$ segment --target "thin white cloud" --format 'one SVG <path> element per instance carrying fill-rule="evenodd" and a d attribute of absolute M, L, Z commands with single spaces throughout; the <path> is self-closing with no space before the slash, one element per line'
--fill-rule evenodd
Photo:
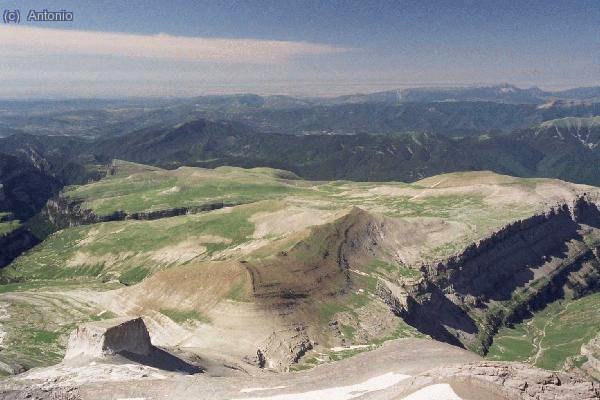
<path fill-rule="evenodd" d="M 333 54 L 348 51 L 349 49 L 322 44 L 305 42 L 247 39 L 228 39 L 172 36 L 167 34 L 143 35 L 123 33 L 39 28 L 19 25 L 2 25 L 0 29 L 0 53 L 2 57 L 52 55 L 91 55 L 150 58 L 231 63 L 256 63 L 260 64 L 284 62 L 294 57 Z"/>

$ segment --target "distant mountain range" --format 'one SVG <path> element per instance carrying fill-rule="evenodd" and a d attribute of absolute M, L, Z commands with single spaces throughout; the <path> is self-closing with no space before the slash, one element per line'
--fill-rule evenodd
<path fill-rule="evenodd" d="M 211 167 L 222 165 L 234 165 L 246 167 L 267 166 L 289 170 L 309 179 L 391 180 L 412 181 L 443 172 L 470 170 L 489 170 L 517 176 L 561 178 L 570 181 L 600 185 L 600 129 L 595 118 L 569 118 L 549 122 L 505 135 L 484 135 L 453 138 L 438 134 L 416 133 L 389 135 L 286 135 L 262 133 L 238 123 L 201 120 L 168 129 L 148 130 L 133 133 L 121 138 L 101 141 L 94 146 L 96 157 L 117 158 L 169 167 L 188 165 Z"/>
<path fill-rule="evenodd" d="M 249 125 L 260 131 L 287 134 L 388 134 L 412 132 L 433 133 L 446 136 L 466 136 L 497 132 L 507 133 L 517 129 L 529 127 L 545 121 L 569 116 L 578 117 L 588 117 L 600 115 L 600 103 L 576 104 L 553 103 L 542 107 L 530 104 L 514 104 L 474 101 L 448 102 L 406 103 L 394 105 L 381 103 L 365 103 L 304 107 L 288 109 L 261 109 L 237 113 L 218 111 L 203 114 L 205 118 L 233 120 Z"/>
<path fill-rule="evenodd" d="M 443 172 L 470 170 L 491 170 L 516 176 L 551 177 L 577 182 L 600 185 L 600 128 L 597 118 L 571 118 L 550 121 L 506 134 L 486 134 L 456 137 L 420 132 L 384 135 L 287 135 L 261 132 L 240 122 L 199 120 L 166 128 L 147 128 L 120 137 L 91 140 L 60 137 L 43 138 L 35 135 L 15 135 L 0 140 L 0 153 L 12 153 L 44 172 L 67 184 L 93 179 L 98 170 L 89 166 L 104 164 L 115 158 L 172 168 L 184 165 L 211 167 L 229 165 L 246 167 L 265 166 L 290 170 L 305 178 L 316 179 L 389 180 L 412 181 Z"/>
<path fill-rule="evenodd" d="M 417 88 L 324 98 L 301 98 L 281 95 L 269 96 L 246 94 L 170 99 L 91 100 L 62 100 L 0 101 L 0 137 L 20 132 L 35 134 L 88 137 L 92 138 L 123 135 L 141 129 L 159 126 L 166 127 L 199 119 L 234 120 L 250 125 L 262 131 L 287 134 L 340 134 L 359 133 L 382 134 L 408 132 L 423 132 L 454 135 L 476 134 L 496 130 L 506 132 L 540 123 L 547 120 L 571 116 L 584 117 L 600 115 L 600 87 L 572 89 L 556 92 L 543 91 L 537 88 L 522 89 L 512 85 L 505 84 L 496 86 L 464 88 Z"/>
<path fill-rule="evenodd" d="M 559 100 L 600 101 L 600 87 L 590 87 L 576 88 L 560 91 L 545 91 L 537 87 L 521 88 L 507 83 L 501 85 L 445 88 L 428 87 L 400 89 L 363 94 L 345 95 L 327 98 L 299 98 L 288 96 L 262 96 L 247 94 L 224 96 L 205 96 L 193 98 L 195 104 L 206 107 L 219 108 L 225 107 L 250 108 L 287 108 L 320 105 L 324 106 L 345 104 L 368 103 L 375 103 L 396 104 L 412 102 L 429 102 L 482 101 L 515 104 L 543 104 L 549 101 Z"/>
<path fill-rule="evenodd" d="M 600 97 L 600 87 L 577 88 L 561 91 L 545 91 L 535 87 L 523 89 L 509 84 L 500 84 L 502 85 L 479 87 L 437 88 L 416 88 L 369 94 L 363 97 L 374 99 L 386 99 L 386 102 L 396 103 L 409 102 L 440 102 L 463 101 L 487 101 L 514 104 L 541 104 L 555 100 L 579 100 L 598 101 Z M 361 97 L 353 96 L 354 102 Z"/>
<path fill-rule="evenodd" d="M 209 167 L 228 165 L 247 167 L 266 166 L 289 170 L 307 179 L 393 180 L 412 181 L 444 172 L 468 170 L 490 170 L 515 176 L 560 178 L 574 182 L 600 185 L 600 100 L 600 88 L 583 88 L 550 93 L 536 88 L 520 89 L 510 84 L 490 87 L 447 89 L 413 89 L 329 98 L 302 98 L 252 95 L 210 96 L 182 99 L 25 101 L 0 101 L 0 182 L 3 186 L 0 198 L 0 212 L 11 212 L 20 219 L 30 218 L 64 185 L 83 183 L 100 177 L 112 158 L 116 158 L 171 168 L 186 165 Z"/>

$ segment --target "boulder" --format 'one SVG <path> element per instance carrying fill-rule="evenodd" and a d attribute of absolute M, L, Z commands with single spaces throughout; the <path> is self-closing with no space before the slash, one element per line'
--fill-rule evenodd
<path fill-rule="evenodd" d="M 126 317 L 86 323 L 81 325 L 74 331 L 70 334 L 66 353 L 65 360 L 82 357 L 100 358 L 121 353 L 128 353 L 146 356 L 150 354 L 153 348 L 147 328 L 142 318 L 136 318 L 132 319 Z"/>

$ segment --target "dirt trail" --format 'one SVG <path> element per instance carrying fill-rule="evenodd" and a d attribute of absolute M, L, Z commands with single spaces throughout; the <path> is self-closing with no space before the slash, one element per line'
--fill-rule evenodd
<path fill-rule="evenodd" d="M 539 358 L 544 355 L 544 351 L 549 349 L 542 347 L 542 343 L 546 336 L 546 331 L 548 327 L 554 323 L 556 319 L 560 319 L 561 315 L 564 314 L 572 303 L 568 303 L 561 311 L 552 317 L 545 323 L 543 328 L 541 332 L 541 336 L 536 342 L 537 336 L 535 340 L 534 338 L 533 344 L 537 349 L 535 356 L 531 362 L 532 365 L 537 365 Z"/>

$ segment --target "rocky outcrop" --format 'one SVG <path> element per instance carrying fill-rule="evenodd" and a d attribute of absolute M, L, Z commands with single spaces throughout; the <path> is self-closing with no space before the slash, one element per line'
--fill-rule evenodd
<path fill-rule="evenodd" d="M 485 362 L 445 367 L 432 370 L 423 375 L 412 378 L 414 386 L 423 386 L 429 384 L 433 381 L 454 381 L 465 382 L 475 386 L 479 386 L 497 393 L 510 399 L 535 400 L 596 400 L 600 398 L 600 385 L 577 375 L 555 372 L 534 368 L 528 365 L 519 363 Z"/>
<path fill-rule="evenodd" d="M 1 268 L 7 265 L 22 253 L 39 243 L 39 239 L 33 235 L 28 228 L 22 226 L 4 235 L 0 236 L 0 268 Z"/>
<path fill-rule="evenodd" d="M 149 334 L 142 318 L 118 318 L 114 319 L 93 322 L 84 324 L 80 326 L 74 331 L 70 335 L 65 356 L 65 360 L 81 357 L 100 358 L 125 352 L 126 353 L 147 356 L 152 352 L 152 346 Z"/>
<path fill-rule="evenodd" d="M 266 302 L 279 302 L 284 308 L 312 295 L 331 294 L 332 287 L 349 287 L 351 282 L 349 265 L 357 265 L 373 256 L 378 249 L 375 237 L 378 233 L 372 216 L 359 208 L 355 208 L 333 222 L 312 227 L 309 234 L 290 249 L 280 252 L 272 259 L 245 263 L 244 267 L 248 270 L 251 276 L 254 297 Z"/>
<path fill-rule="evenodd" d="M 22 365 L 15 361 L 6 362 L 0 361 L 0 371 L 6 374 L 11 375 L 16 375 L 25 372 L 27 369 Z"/>
<path fill-rule="evenodd" d="M 580 238 L 579 225 L 573 218 L 568 205 L 561 205 L 546 212 L 509 224 L 485 238 L 469 246 L 460 253 L 441 262 L 426 265 L 426 275 L 442 288 L 450 288 L 459 295 L 474 295 L 496 300 L 506 300 L 512 294 L 514 287 L 522 286 L 533 278 L 533 273 L 523 273 L 523 265 L 539 265 L 552 256 L 560 256 L 567 250 L 565 244 L 568 240 Z"/>
<path fill-rule="evenodd" d="M 75 201 L 62 195 L 60 195 L 55 198 L 48 200 L 41 212 L 51 223 L 57 230 L 69 227 L 88 224 L 98 222 L 98 217 L 92 210 L 81 207 L 82 203 L 81 201 Z"/>
<path fill-rule="evenodd" d="M 42 212 L 57 230 L 75 226 L 111 221 L 134 220 L 152 220 L 177 216 L 182 215 L 199 213 L 236 205 L 222 202 L 213 202 L 197 206 L 181 207 L 168 209 L 147 211 L 130 213 L 123 211 L 116 211 L 110 214 L 98 215 L 92 210 L 84 207 L 82 201 L 68 197 L 60 194 L 58 197 L 48 200 Z"/>
<path fill-rule="evenodd" d="M 600 213 L 597 200 L 584 195 L 567 204 L 559 204 L 529 218 L 513 222 L 447 259 L 422 265 L 423 281 L 417 284 L 397 284 L 380 280 L 377 292 L 395 313 L 422 331 L 439 340 L 477 350 L 482 353 L 486 352 L 498 328 L 503 324 L 517 322 L 556 299 L 566 297 L 577 297 L 600 289 L 600 243 L 594 243 L 600 236 Z"/>
<path fill-rule="evenodd" d="M 305 353 L 313 348 L 313 344 L 307 334 L 305 326 L 299 325 L 289 329 L 273 332 L 261 345 L 257 351 L 257 357 L 253 361 L 261 368 L 265 368 L 280 371 L 287 371 L 290 365 L 296 363 Z"/>
<path fill-rule="evenodd" d="M 412 311 L 416 303 L 415 299 L 429 291 L 430 287 L 428 281 L 422 278 L 415 280 L 412 279 L 397 283 L 393 283 L 381 278 L 377 281 L 376 291 L 376 295 L 385 302 L 396 315 L 401 316 L 408 316 Z"/>

